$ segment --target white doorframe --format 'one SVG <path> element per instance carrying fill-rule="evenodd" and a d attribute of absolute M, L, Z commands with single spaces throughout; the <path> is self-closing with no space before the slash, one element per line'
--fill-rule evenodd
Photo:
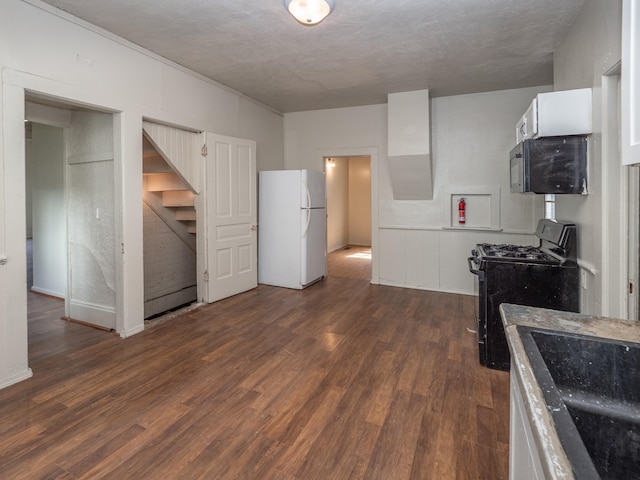
<path fill-rule="evenodd" d="M 25 100 L 23 87 L 2 82 L 2 120 L 0 124 L 0 134 L 3 140 L 0 161 L 0 184 L 4 193 L 0 198 L 0 288 L 0 388 L 11 385 L 32 376 L 32 372 L 28 365 L 27 300 L 26 281 L 27 270 L 25 233 L 26 229 L 25 139 L 24 130 Z"/>
<path fill-rule="evenodd" d="M 627 231 L 628 237 L 626 248 L 622 250 L 627 260 L 626 293 L 625 297 L 626 305 L 626 318 L 633 320 L 639 320 L 638 314 L 639 310 L 638 300 L 639 296 L 637 291 L 640 286 L 638 282 L 638 276 L 640 257 L 640 174 L 638 166 L 627 167 L 628 202 L 627 221 L 628 229 Z"/>
<path fill-rule="evenodd" d="M 205 171 L 207 156 L 202 154 L 202 150 L 197 160 L 200 171 L 200 193 L 195 196 L 196 222 L 196 254 L 197 262 L 196 266 L 197 284 L 197 301 L 203 303 L 208 303 L 208 266 L 207 235 L 208 227 L 207 195 L 208 187 Z M 203 149 L 206 144 L 206 136 L 205 132 L 199 132 L 198 136 L 199 142 Z"/>
<path fill-rule="evenodd" d="M 640 266 L 640 172 L 637 166 L 622 165 L 621 110 L 621 86 L 620 63 L 602 77 L 602 109 L 603 113 L 602 126 L 602 191 L 607 194 L 602 196 L 602 315 L 637 320 L 639 311 L 638 278 Z"/>
<path fill-rule="evenodd" d="M 620 115 L 620 68 L 619 64 L 602 77 L 602 149 L 601 190 L 605 193 L 601 197 L 602 225 L 601 264 L 601 281 L 602 315 L 623 318 L 628 314 L 627 308 L 628 280 L 629 279 L 627 245 L 628 241 L 627 228 L 630 205 L 628 201 L 628 168 L 621 165 Z"/>
<path fill-rule="evenodd" d="M 357 157 L 366 156 L 370 157 L 371 179 L 371 284 L 379 284 L 379 273 L 378 244 L 379 239 L 378 232 L 379 219 L 378 204 L 378 170 L 379 160 L 377 147 L 352 147 L 348 148 L 337 148 L 317 149 L 316 163 L 319 172 L 324 170 L 325 157 Z"/>
<path fill-rule="evenodd" d="M 125 181 L 131 177 L 125 170 L 122 158 L 123 145 L 128 138 L 121 138 L 126 130 L 123 116 L 113 109 L 100 105 L 98 99 L 91 101 L 77 98 L 77 90 L 73 86 L 28 73 L 5 69 L 2 78 L 2 104 L 0 134 L 3 139 L 0 166 L 5 166 L 0 176 L 0 182 L 4 187 L 4 197 L 0 202 L 0 235 L 0 258 L 6 257 L 6 262 L 0 263 L 0 267 L 3 271 L 0 275 L 0 389 L 30 377 L 32 373 L 28 366 L 28 347 L 26 273 L 26 244 L 24 236 L 26 230 L 25 181 L 25 155 L 24 140 L 25 94 L 48 97 L 60 102 L 114 114 L 114 173 L 117 180 Z M 124 284 L 125 271 L 137 268 L 132 261 L 125 262 L 125 233 L 123 227 L 127 215 L 131 216 L 130 207 L 122 204 L 125 186 L 116 181 L 115 191 L 116 279 L 116 328 L 122 337 L 129 336 L 144 329 L 143 317 L 131 308 L 125 309 L 125 305 L 131 305 L 131 296 Z M 130 230 L 126 238 L 132 238 Z M 140 315 L 140 322 L 135 321 Z"/>

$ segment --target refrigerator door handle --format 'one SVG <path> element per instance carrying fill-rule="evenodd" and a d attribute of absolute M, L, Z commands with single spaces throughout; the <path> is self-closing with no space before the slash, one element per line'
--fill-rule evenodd
<path fill-rule="evenodd" d="M 311 218 L 311 210 L 308 208 L 302 208 L 302 210 L 306 212 L 307 216 L 307 219 L 305 228 L 301 236 L 301 238 L 305 238 L 307 235 L 310 224 Z"/>
<path fill-rule="evenodd" d="M 307 184 L 304 180 L 302 183 L 305 190 L 307 199 L 307 203 L 306 208 L 310 208 L 312 207 L 311 202 L 311 197 L 309 189 Z"/>
<path fill-rule="evenodd" d="M 303 186 L 306 194 L 307 200 L 307 206 L 302 208 L 302 210 L 306 211 L 307 215 L 307 219 L 305 228 L 300 238 L 306 238 L 310 224 L 311 218 L 311 214 L 310 210 L 311 206 L 311 197 L 309 189 L 307 184 L 305 181 L 301 181 Z"/>

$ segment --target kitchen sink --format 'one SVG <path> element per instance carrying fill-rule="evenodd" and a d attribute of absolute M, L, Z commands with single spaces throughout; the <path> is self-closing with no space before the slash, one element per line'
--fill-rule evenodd
<path fill-rule="evenodd" d="M 535 375 L 555 424 L 558 436 L 570 462 L 576 479 L 640 479 L 640 344 L 521 326 L 517 326 L 518 330 Z"/>

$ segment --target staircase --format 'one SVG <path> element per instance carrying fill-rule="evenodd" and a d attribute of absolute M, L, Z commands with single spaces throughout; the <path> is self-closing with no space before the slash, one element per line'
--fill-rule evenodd
<path fill-rule="evenodd" d="M 164 153 L 160 153 L 157 146 L 143 132 L 143 198 L 144 204 L 143 213 L 145 282 L 144 289 L 144 320 L 155 318 L 182 306 L 192 303 L 197 300 L 196 233 L 196 213 L 194 192 L 181 175 L 174 170 Z"/>
<path fill-rule="evenodd" d="M 162 157 L 148 139 L 143 135 L 143 150 L 144 200 L 170 227 L 178 235 L 195 251 L 196 216 L 195 203 L 195 195 L 186 183 L 171 167 Z"/>

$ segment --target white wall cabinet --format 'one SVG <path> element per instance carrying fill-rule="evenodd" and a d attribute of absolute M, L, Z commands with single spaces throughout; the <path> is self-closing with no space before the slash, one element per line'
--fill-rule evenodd
<path fill-rule="evenodd" d="M 590 88 L 541 93 L 535 97 L 526 111 L 516 124 L 516 143 L 532 138 L 555 136 L 590 134 L 592 130 L 592 93 Z"/>
<path fill-rule="evenodd" d="M 544 480 L 545 476 L 541 461 L 539 452 L 536 445 L 531 426 L 527 416 L 521 391 L 515 373 L 511 371 L 510 416 L 509 475 L 510 480 Z"/>
<path fill-rule="evenodd" d="M 635 0 L 623 0 L 622 25 L 622 68 L 621 89 L 622 123 L 621 127 L 622 145 L 622 165 L 640 164 L 640 49 L 640 4 Z"/>

